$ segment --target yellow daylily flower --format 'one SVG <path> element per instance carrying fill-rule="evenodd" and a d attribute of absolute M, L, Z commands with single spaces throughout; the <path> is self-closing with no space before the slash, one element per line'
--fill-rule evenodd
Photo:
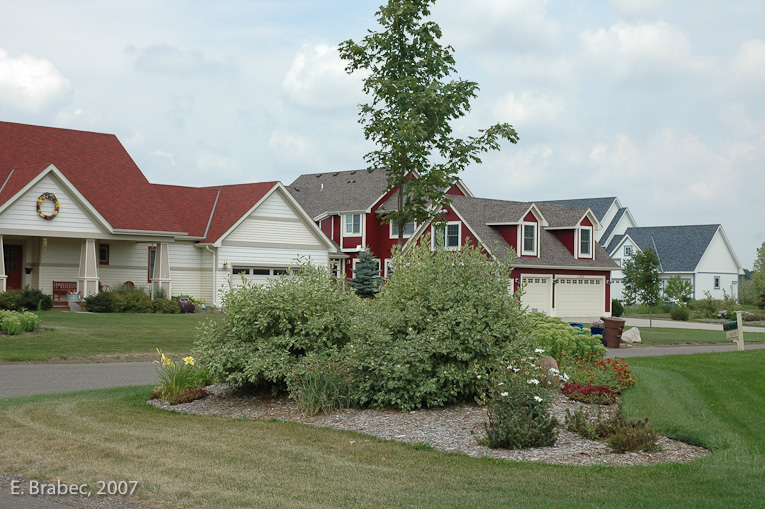
<path fill-rule="evenodd" d="M 183 358 L 183 360 L 187 365 L 192 365 L 192 366 L 196 364 L 196 360 L 193 357 L 190 356 Z"/>

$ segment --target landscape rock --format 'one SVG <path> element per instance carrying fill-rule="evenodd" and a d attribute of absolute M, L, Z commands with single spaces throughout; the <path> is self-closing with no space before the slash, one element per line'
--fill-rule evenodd
<path fill-rule="evenodd" d="M 625 342 L 632 343 L 640 343 L 642 342 L 639 329 L 636 326 L 630 329 L 623 332 L 621 340 Z"/>
<path fill-rule="evenodd" d="M 546 387 L 558 388 L 560 383 L 559 371 L 559 367 L 556 361 L 550 356 L 545 356 L 540 363 L 542 370 L 542 374 L 543 382 Z"/>

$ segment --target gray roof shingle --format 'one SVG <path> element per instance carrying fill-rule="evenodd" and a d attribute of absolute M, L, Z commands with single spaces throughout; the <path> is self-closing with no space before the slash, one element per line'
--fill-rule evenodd
<path fill-rule="evenodd" d="M 534 203 L 541 204 L 545 203 L 564 206 L 568 208 L 590 208 L 601 223 L 611 205 L 616 199 L 616 197 L 602 197 L 600 198 L 590 198 L 578 199 L 558 200 L 538 201 Z"/>
<path fill-rule="evenodd" d="M 619 221 L 626 212 L 627 208 L 622 206 L 618 211 L 614 218 L 611 221 L 607 228 L 603 234 L 600 240 L 602 246 L 604 244 L 616 227 Z"/>
<path fill-rule="evenodd" d="M 385 192 L 387 188 L 387 178 L 384 170 L 357 170 L 301 175 L 287 188 L 292 195 L 313 219 L 326 212 L 355 212 L 368 210 Z"/>
<path fill-rule="evenodd" d="M 717 224 L 710 225 L 697 225 L 675 226 L 646 227 L 628 228 L 625 233 L 636 243 L 641 250 L 650 249 L 655 249 L 661 261 L 663 272 L 694 272 L 714 236 L 721 226 Z"/>

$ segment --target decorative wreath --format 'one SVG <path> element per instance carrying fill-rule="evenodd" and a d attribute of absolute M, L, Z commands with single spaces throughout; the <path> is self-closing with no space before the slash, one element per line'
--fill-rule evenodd
<path fill-rule="evenodd" d="M 39 216 L 46 220 L 52 220 L 59 212 L 60 204 L 56 197 L 53 193 L 46 192 L 39 197 L 37 201 L 37 212 Z M 41 205 L 45 199 L 54 201 L 55 208 L 52 215 L 47 215 L 43 213 L 41 209 Z"/>

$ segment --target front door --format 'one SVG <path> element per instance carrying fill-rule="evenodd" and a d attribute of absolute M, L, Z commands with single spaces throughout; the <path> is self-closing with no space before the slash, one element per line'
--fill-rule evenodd
<path fill-rule="evenodd" d="M 22 250 L 22 246 L 14 245 L 4 245 L 4 256 L 5 272 L 7 276 L 7 289 L 21 289 L 22 281 L 22 269 L 23 265 Z"/>

